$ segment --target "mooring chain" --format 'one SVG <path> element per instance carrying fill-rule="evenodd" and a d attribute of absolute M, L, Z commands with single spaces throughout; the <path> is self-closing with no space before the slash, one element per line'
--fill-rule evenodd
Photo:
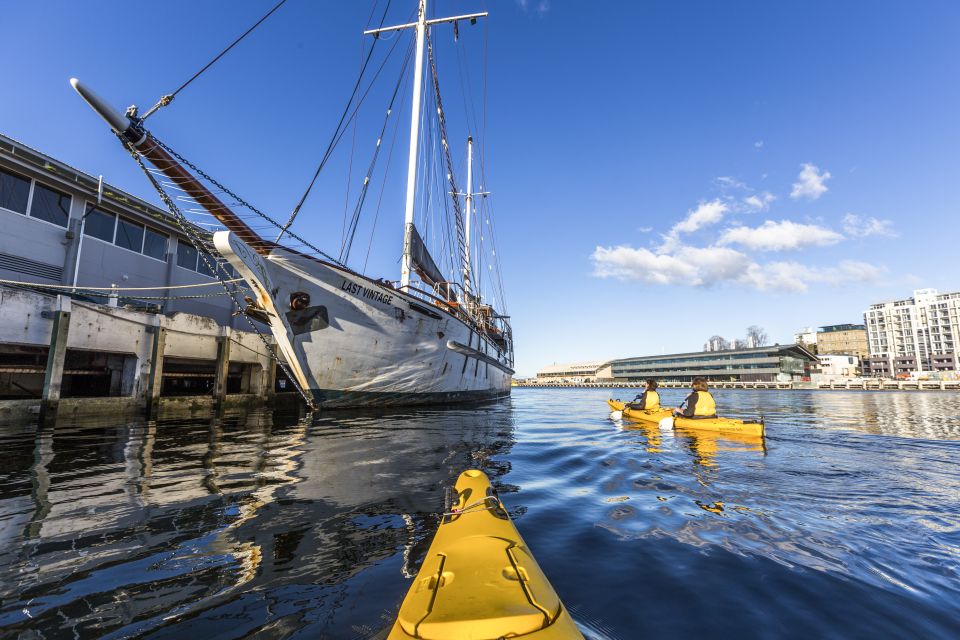
<path fill-rule="evenodd" d="M 237 298 L 237 288 L 232 289 L 218 273 L 223 267 L 215 260 L 210 264 L 211 255 L 206 245 L 183 214 L 143 162 L 142 157 L 133 145 L 121 135 L 117 134 L 118 139 L 131 154 L 142 171 L 148 178 L 162 200 L 167 206 L 183 233 L 187 236 L 202 258 L 207 267 L 217 278 L 241 315 L 246 319 L 251 328 L 261 340 L 273 358 L 285 373 L 312 411 L 317 408 L 313 399 L 302 387 L 287 364 L 280 359 L 273 346 L 256 325 L 253 320 L 246 312 L 245 308 Z M 151 136 L 151 139 L 171 152 L 173 151 Z"/>
<path fill-rule="evenodd" d="M 278 222 L 249 203 L 215 179 L 160 140 L 151 135 L 151 140 L 193 171 L 202 178 L 232 198 L 240 205 L 254 212 L 262 218 L 278 228 L 282 226 Z M 285 233 L 325 258 L 338 265 L 346 268 L 343 263 L 324 252 L 293 232 L 288 230 Z"/>

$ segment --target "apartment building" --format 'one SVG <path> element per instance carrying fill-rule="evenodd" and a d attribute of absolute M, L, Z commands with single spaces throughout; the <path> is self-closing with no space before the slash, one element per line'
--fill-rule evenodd
<path fill-rule="evenodd" d="M 903 377 L 915 372 L 942 372 L 959 370 L 958 353 L 960 346 L 960 292 L 940 293 L 935 289 L 915 290 L 911 298 L 874 304 L 864 313 L 869 355 L 864 367 L 865 374 L 877 377 Z"/>
<path fill-rule="evenodd" d="M 817 334 L 816 342 L 818 349 L 818 354 L 827 355 L 852 355 L 860 359 L 866 358 L 869 354 L 866 329 L 865 325 L 849 324 L 821 326 Z"/>

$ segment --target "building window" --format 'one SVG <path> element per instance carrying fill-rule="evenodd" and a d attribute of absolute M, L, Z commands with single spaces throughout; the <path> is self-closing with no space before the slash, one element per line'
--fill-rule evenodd
<path fill-rule="evenodd" d="M 22 214 L 26 214 L 30 187 L 30 180 L 26 178 L 4 171 L 0 171 L 0 208 L 7 209 Z"/>
<path fill-rule="evenodd" d="M 141 253 L 143 247 L 144 227 L 126 219 L 121 218 L 118 223 L 115 244 L 120 247 Z"/>
<path fill-rule="evenodd" d="M 107 242 L 113 242 L 116 223 L 116 217 L 112 214 L 105 212 L 95 207 L 88 205 L 88 210 L 83 225 L 84 235 L 94 237 Z"/>
<path fill-rule="evenodd" d="M 35 183 L 30 216 L 56 224 L 63 227 L 67 227 L 69 217 L 71 198 L 70 196 L 40 184 Z"/>
<path fill-rule="evenodd" d="M 143 247 L 143 253 L 148 256 L 164 261 L 167 248 L 167 237 L 147 227 L 145 235 Z"/>
<path fill-rule="evenodd" d="M 178 266 L 195 271 L 196 271 L 197 265 L 198 253 L 195 247 L 181 240 L 178 241 L 177 256 L 177 262 Z"/>

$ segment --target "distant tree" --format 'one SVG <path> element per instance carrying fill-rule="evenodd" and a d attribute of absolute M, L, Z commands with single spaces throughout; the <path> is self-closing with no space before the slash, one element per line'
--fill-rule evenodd
<path fill-rule="evenodd" d="M 705 351 L 720 351 L 729 349 L 730 345 L 728 341 L 721 336 L 715 335 L 708 339 L 707 343 L 703 346 Z"/>
<path fill-rule="evenodd" d="M 752 344 L 753 346 L 758 347 L 764 346 L 768 344 L 769 339 L 768 335 L 763 328 L 756 325 L 753 325 L 747 328 L 747 342 Z"/>
<path fill-rule="evenodd" d="M 735 339 L 733 342 L 733 349 L 744 349 L 749 348 L 749 344 L 747 340 L 741 339 Z"/>

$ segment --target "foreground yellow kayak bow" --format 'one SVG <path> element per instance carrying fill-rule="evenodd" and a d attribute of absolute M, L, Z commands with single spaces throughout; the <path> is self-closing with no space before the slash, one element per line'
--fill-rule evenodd
<path fill-rule="evenodd" d="M 443 518 L 423 563 L 400 608 L 397 620 L 388 636 L 389 640 L 417 639 L 430 640 L 494 640 L 517 637 L 531 640 L 582 639 L 582 635 L 523 541 L 493 490 L 488 478 L 481 470 L 468 470 L 461 474 L 455 486 L 457 494 L 453 507 Z"/>

